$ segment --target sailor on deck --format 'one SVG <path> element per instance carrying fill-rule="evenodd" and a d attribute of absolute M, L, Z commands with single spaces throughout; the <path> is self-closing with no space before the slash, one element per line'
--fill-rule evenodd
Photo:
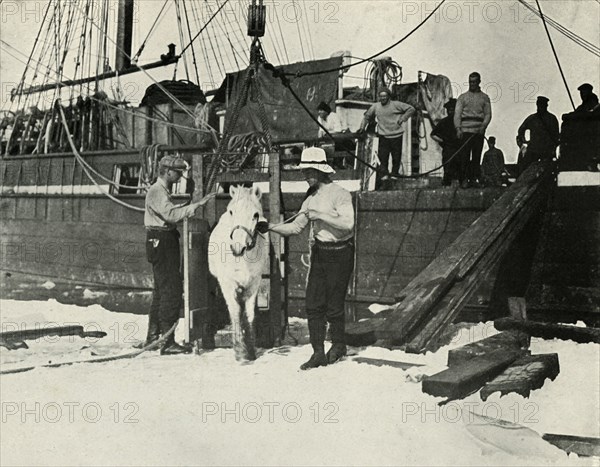
<path fill-rule="evenodd" d="M 537 112 L 528 116 L 518 129 L 517 142 L 520 148 L 526 143 L 525 136 L 526 131 L 529 130 L 530 134 L 529 139 L 523 160 L 519 161 L 519 171 L 521 172 L 534 161 L 541 160 L 552 160 L 556 155 L 556 151 L 559 141 L 559 126 L 557 117 L 548 111 L 548 106 L 549 98 L 542 96 L 538 96 L 536 102 Z"/>
<path fill-rule="evenodd" d="M 481 175 L 480 164 L 485 132 L 492 118 L 491 104 L 489 96 L 480 90 L 481 77 L 479 73 L 474 72 L 469 75 L 469 90 L 458 97 L 454 117 L 454 123 L 457 130 L 457 136 L 461 141 L 462 148 L 460 158 L 460 179 L 462 187 L 477 186 Z"/>
<path fill-rule="evenodd" d="M 593 86 L 588 83 L 584 83 L 578 87 L 582 101 L 582 102 L 575 110 L 575 112 L 588 112 L 593 111 L 598 108 L 599 104 L 599 100 L 597 95 L 593 91 Z"/>
<path fill-rule="evenodd" d="M 301 207 L 301 213 L 294 221 L 287 224 L 271 226 L 273 232 L 286 236 L 300 234 L 310 222 L 311 261 L 306 292 L 306 310 L 311 344 L 314 352 L 310 359 L 300 367 L 304 370 L 334 363 L 346 354 L 345 335 L 345 298 L 349 282 L 354 266 L 354 254 L 353 233 L 355 221 L 351 193 L 331 181 L 330 175 L 336 172 L 327 162 L 325 151 L 320 148 L 308 148 L 303 151 L 300 166 L 310 187 L 306 198 Z M 332 345 L 326 356 L 324 352 L 324 342 L 327 322 L 329 322 Z"/>
<path fill-rule="evenodd" d="M 180 258 L 179 235 L 176 226 L 177 222 L 194 215 L 195 211 L 215 195 L 208 195 L 198 202 L 187 204 L 174 204 L 171 198 L 171 191 L 173 184 L 179 181 L 187 167 L 183 160 L 174 156 L 166 155 L 159 161 L 159 176 L 155 183 L 149 188 L 146 196 L 144 222 L 146 229 L 146 247 L 147 259 L 152 265 L 154 281 L 153 297 L 149 317 L 148 331 L 145 346 L 159 339 L 161 334 L 165 335 L 178 320 L 182 306 L 183 281 L 180 271 Z M 173 332 L 163 345 L 160 354 L 175 354 L 188 352 L 190 350 L 177 344 Z"/>
<path fill-rule="evenodd" d="M 453 180 L 459 180 L 459 156 L 458 152 L 461 146 L 461 142 L 457 135 L 456 129 L 454 125 L 454 115 L 456 103 L 456 99 L 450 98 L 444 105 L 447 111 L 447 116 L 439 121 L 431 133 L 431 137 L 439 143 L 442 147 L 442 161 L 444 173 L 442 182 L 443 186 L 450 186 Z"/>
<path fill-rule="evenodd" d="M 331 108 L 328 104 L 324 102 L 320 102 L 317 108 L 318 116 L 318 122 L 331 133 L 338 133 L 342 132 L 342 125 L 340 120 L 337 114 L 334 111 L 333 113 Z M 318 138 L 322 138 L 326 136 L 326 134 L 323 128 L 319 127 L 318 134 Z"/>
<path fill-rule="evenodd" d="M 387 88 L 380 88 L 378 95 L 379 102 L 372 105 L 365 113 L 363 120 L 359 129 L 359 133 L 364 131 L 372 120 L 376 118 L 377 124 L 377 132 L 379 139 L 379 144 L 378 155 L 381 165 L 382 180 L 389 178 L 388 166 L 390 154 L 392 158 L 392 167 L 391 176 L 394 177 L 400 175 L 400 171 L 402 151 L 402 143 L 404 131 L 404 124 L 416 111 L 414 107 L 408 104 L 398 101 L 391 101 L 391 91 Z"/>

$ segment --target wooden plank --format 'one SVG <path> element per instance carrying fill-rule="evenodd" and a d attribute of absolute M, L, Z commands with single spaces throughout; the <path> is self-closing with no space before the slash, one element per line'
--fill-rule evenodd
<path fill-rule="evenodd" d="M 558 434 L 550 434 L 546 433 L 541 436 L 546 441 L 556 446 L 569 454 L 573 453 L 585 457 L 600 457 L 600 438 L 586 437 Z"/>
<path fill-rule="evenodd" d="M 422 391 L 436 397 L 446 397 L 450 400 L 463 398 L 479 389 L 487 382 L 502 372 L 521 355 L 521 352 L 501 350 L 500 351 L 492 352 L 469 360 L 463 364 L 454 366 L 434 375 L 425 378 L 422 383 Z"/>
<path fill-rule="evenodd" d="M 100 338 L 106 336 L 106 333 L 99 331 L 85 332 L 83 326 L 77 325 L 68 325 L 66 326 L 38 327 L 31 329 L 26 329 L 15 331 L 10 331 L 0 332 L 0 340 L 11 341 L 35 340 L 43 337 L 54 336 L 68 336 L 95 337 Z"/>
<path fill-rule="evenodd" d="M 519 331 L 505 331 L 472 343 L 460 347 L 449 351 L 447 365 L 451 367 L 462 364 L 474 358 L 493 352 L 506 349 L 525 352 L 529 345 L 530 338 L 526 333 Z"/>
<path fill-rule="evenodd" d="M 362 364 L 366 364 L 375 366 L 380 367 L 384 366 L 396 368 L 403 370 L 406 370 L 415 367 L 421 367 L 425 365 L 414 363 L 402 362 L 383 359 L 379 359 L 364 357 L 353 357 L 352 361 Z"/>
<path fill-rule="evenodd" d="M 600 343 L 600 329 L 596 328 L 584 327 L 546 323 L 528 320 L 523 321 L 505 317 L 494 321 L 494 326 L 499 330 L 519 330 L 527 333 L 532 336 L 539 337 L 546 339 L 552 339 L 556 338 L 564 340 L 572 340 L 579 343 L 590 343 L 588 342 Z"/>
<path fill-rule="evenodd" d="M 516 360 L 505 370 L 495 378 L 487 383 L 480 391 L 481 398 L 485 401 L 492 394 L 499 391 L 501 396 L 514 392 L 525 397 L 529 397 L 531 391 L 542 387 L 546 379 L 554 380 L 560 371 L 558 354 L 553 353 L 551 354 L 525 355 Z"/>

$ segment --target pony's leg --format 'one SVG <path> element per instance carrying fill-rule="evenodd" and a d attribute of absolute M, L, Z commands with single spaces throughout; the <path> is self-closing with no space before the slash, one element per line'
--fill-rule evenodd
<path fill-rule="evenodd" d="M 241 360 L 244 358 L 243 353 L 241 337 L 241 327 L 240 318 L 242 310 L 237 298 L 237 294 L 235 284 L 221 284 L 221 288 L 229 313 L 233 334 L 233 345 L 236 360 Z"/>
<path fill-rule="evenodd" d="M 247 359 L 252 360 L 256 360 L 255 339 L 255 328 L 254 323 L 257 292 L 246 298 L 243 302 L 243 307 L 241 315 L 241 322 L 242 342 L 243 350 Z"/>

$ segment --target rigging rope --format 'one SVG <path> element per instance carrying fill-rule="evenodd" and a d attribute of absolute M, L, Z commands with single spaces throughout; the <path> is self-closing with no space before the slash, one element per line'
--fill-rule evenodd
<path fill-rule="evenodd" d="M 165 1 L 157 16 L 148 32 L 148 33 L 136 53 L 131 59 L 132 62 L 137 62 L 141 54 L 145 48 L 146 44 L 158 22 L 164 17 L 163 12 L 165 8 L 169 4 L 169 0 L 165 0 Z"/>
<path fill-rule="evenodd" d="M 296 73 L 288 73 L 289 76 L 294 76 L 299 77 L 306 76 L 310 76 L 336 72 L 348 69 L 371 60 L 399 45 L 424 25 L 437 11 L 444 3 L 447 0 L 441 0 L 441 2 L 433 9 L 429 15 L 420 22 L 417 26 L 395 43 L 375 54 L 358 62 L 340 67 L 331 69 L 304 73 L 300 72 Z"/>
<path fill-rule="evenodd" d="M 548 16 L 544 15 L 546 22 L 568 38 L 589 52 L 599 57 L 600 57 L 600 48 L 574 33 L 567 28 L 563 26 L 559 23 Z M 532 12 L 532 13 L 541 18 L 540 12 L 536 9 L 530 5 L 524 0 L 518 0 L 523 6 Z"/>
<path fill-rule="evenodd" d="M 546 32 L 549 41 L 557 64 L 564 84 L 572 106 L 575 110 L 575 105 L 571 94 L 564 74 L 551 37 L 547 26 L 545 18 L 542 12 L 539 0 L 535 0 Z"/>
<path fill-rule="evenodd" d="M 212 16 L 198 32 L 190 42 L 182 49 L 181 54 L 183 54 L 192 44 L 195 40 L 204 30 L 212 21 L 216 16 L 224 7 L 229 1 L 230 0 L 225 0 L 223 3 L 216 11 Z"/>

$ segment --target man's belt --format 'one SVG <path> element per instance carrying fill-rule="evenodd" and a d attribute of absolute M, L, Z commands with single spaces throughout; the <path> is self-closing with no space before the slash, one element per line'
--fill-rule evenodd
<path fill-rule="evenodd" d="M 165 232 L 177 230 L 175 226 L 146 226 L 145 229 L 150 232 L 154 231 Z"/>
<path fill-rule="evenodd" d="M 349 239 L 337 242 L 325 242 L 315 239 L 315 246 L 320 249 L 329 250 L 340 250 L 352 245 L 353 245 L 354 239 L 353 237 L 349 238 Z"/>
<path fill-rule="evenodd" d="M 478 117 L 474 116 L 472 117 L 462 117 L 461 120 L 464 121 L 472 121 L 483 122 L 484 118 L 482 117 Z"/>

